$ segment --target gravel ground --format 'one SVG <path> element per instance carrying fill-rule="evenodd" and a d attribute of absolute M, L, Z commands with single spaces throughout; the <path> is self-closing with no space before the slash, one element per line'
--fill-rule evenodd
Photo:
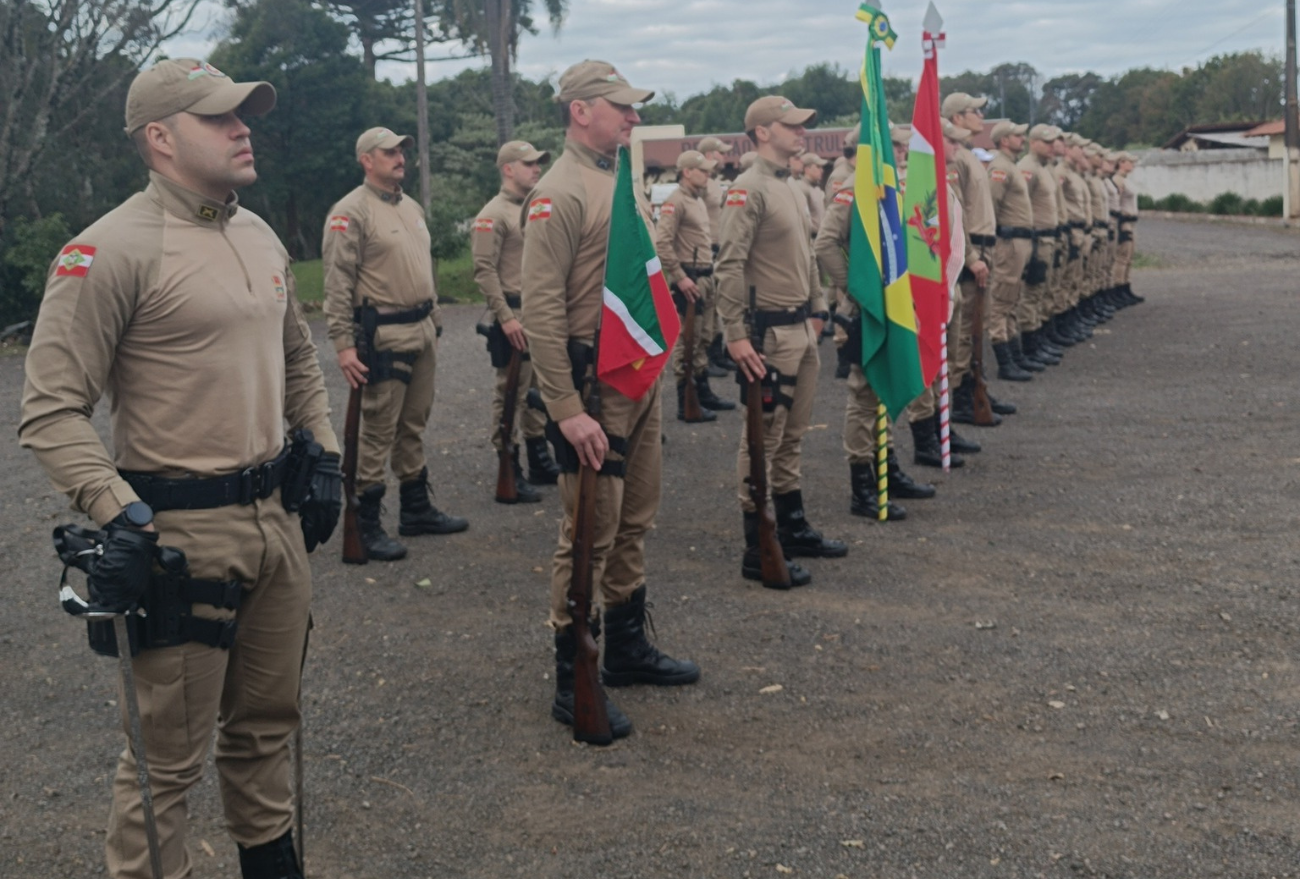
<path fill-rule="evenodd" d="M 1297 602 L 1295 337 L 1300 237 L 1280 229 L 1145 220 L 1138 244 L 1156 265 L 1135 275 L 1146 304 L 1124 311 L 1032 384 L 994 388 L 1022 409 L 997 430 L 963 428 L 986 447 L 951 475 L 907 468 L 938 483 L 938 499 L 908 502 L 909 520 L 885 525 L 851 516 L 840 435 L 845 391 L 826 347 L 814 423 L 804 447 L 805 498 L 812 523 L 852 545 L 847 559 L 811 562 L 815 583 L 787 594 L 762 589 L 739 578 L 740 522 L 732 486 L 740 413 L 724 413 L 713 426 L 666 421 L 664 500 L 647 559 L 661 647 L 700 662 L 704 677 L 694 688 L 614 690 L 637 732 L 609 749 L 576 746 L 547 713 L 551 691 L 546 577 L 560 512 L 553 488 L 539 506 L 493 504 L 495 465 L 487 440 L 490 371 L 473 328 L 479 309 L 451 305 L 429 450 L 440 506 L 472 520 L 465 535 L 412 539 L 406 561 L 355 568 L 339 564 L 337 539 L 315 557 L 316 623 L 305 683 L 308 875 L 316 879 L 388 877 L 1068 877 L 1296 877 Z M 81 627 L 58 611 L 49 529 L 72 516 L 29 456 L 12 441 L 2 448 L 0 561 L 12 574 L 0 636 L 0 742 L 7 762 L 0 794 L 0 878 L 100 875 L 110 773 L 123 740 L 117 729 L 116 664 L 89 654 Z M 193 850 L 198 878 L 238 876 L 210 768 L 191 798 Z M 13 436 L 22 384 L 21 358 L 0 359 L 0 400 Z M 344 390 L 333 367 L 327 372 L 341 421 Z"/>

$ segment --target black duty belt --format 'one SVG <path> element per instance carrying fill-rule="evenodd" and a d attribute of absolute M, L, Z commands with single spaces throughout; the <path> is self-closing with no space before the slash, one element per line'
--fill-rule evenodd
<path fill-rule="evenodd" d="M 420 322 L 430 315 L 434 306 L 433 300 L 429 299 L 414 308 L 388 312 L 379 311 L 377 307 L 375 325 L 407 324 Z M 354 309 L 354 321 L 361 323 L 361 309 Z"/>
<path fill-rule="evenodd" d="M 1120 213 L 1120 218 L 1122 222 L 1137 222 L 1139 218 L 1137 215 L 1132 215 Z"/>
<path fill-rule="evenodd" d="M 1060 235 L 1060 230 L 1058 226 L 1053 228 L 1041 229 L 1033 229 L 1033 237 L 1038 238 L 1046 238 L 1057 239 Z"/>
<path fill-rule="evenodd" d="M 212 509 L 236 504 L 247 505 L 269 496 L 282 484 L 288 452 L 287 447 L 274 459 L 236 473 L 218 477 L 189 479 L 172 479 L 139 472 L 121 472 L 122 476 L 132 487 L 144 502 L 155 511 Z"/>
<path fill-rule="evenodd" d="M 1123 217 L 1120 211 L 1114 210 L 1109 211 L 1110 216 L 1118 219 Z"/>
<path fill-rule="evenodd" d="M 1094 221 L 1091 228 L 1095 231 L 1103 231 L 1109 229 L 1109 223 L 1106 221 Z"/>
<path fill-rule="evenodd" d="M 991 235 L 979 235 L 971 233 L 969 237 L 973 245 L 990 248 L 996 245 L 996 237 Z"/>
<path fill-rule="evenodd" d="M 504 297 L 506 305 L 513 310 L 520 310 L 522 306 L 521 294 L 504 293 Z"/>
<path fill-rule="evenodd" d="M 762 327 L 784 326 L 802 323 L 809 319 L 810 313 L 806 304 L 791 310 L 759 310 L 756 316 Z"/>
<path fill-rule="evenodd" d="M 1005 239 L 1032 239 L 1034 236 L 1034 232 L 1031 228 L 1021 227 L 999 226 L 997 229 L 997 237 Z"/>
<path fill-rule="evenodd" d="M 1058 236 L 1064 234 L 1068 231 L 1069 227 L 1069 223 L 1064 223 L 1057 226 L 1056 229 Z"/>
<path fill-rule="evenodd" d="M 691 266 L 683 265 L 682 270 L 691 280 L 696 280 L 709 277 L 713 275 L 713 266 L 706 266 L 702 268 L 696 268 Z"/>
<path fill-rule="evenodd" d="M 1088 223 L 1084 221 L 1070 221 L 1068 224 L 1069 228 L 1074 229 L 1084 230 L 1088 229 Z"/>

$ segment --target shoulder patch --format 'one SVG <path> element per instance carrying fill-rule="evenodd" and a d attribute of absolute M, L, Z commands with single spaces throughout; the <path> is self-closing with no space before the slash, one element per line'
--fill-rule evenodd
<path fill-rule="evenodd" d="M 540 198 L 532 201 L 529 206 L 527 216 L 528 222 L 547 219 L 551 216 L 552 210 L 552 200 L 548 198 Z"/>
<path fill-rule="evenodd" d="M 727 192 L 725 203 L 725 207 L 739 207 L 747 204 L 748 195 L 747 190 L 739 189 L 732 189 Z"/>
<path fill-rule="evenodd" d="M 287 293 L 283 278 L 278 274 L 273 274 L 272 277 L 275 298 L 277 302 L 285 302 L 287 298 Z"/>
<path fill-rule="evenodd" d="M 955 183 L 959 181 L 959 176 L 957 170 L 949 170 L 946 175 L 948 182 Z"/>
<path fill-rule="evenodd" d="M 660 212 L 661 216 L 671 215 L 675 215 L 675 205 L 671 203 L 666 203 L 661 206 Z"/>
<path fill-rule="evenodd" d="M 997 169 L 990 170 L 990 179 L 996 182 L 1006 182 L 1008 175 L 1005 170 Z"/>
<path fill-rule="evenodd" d="M 837 204 L 852 205 L 855 199 L 854 192 L 852 188 L 845 187 L 840 189 L 833 198 L 833 202 Z"/>
<path fill-rule="evenodd" d="M 495 220 L 492 218 L 479 218 L 475 220 L 474 230 L 477 232 L 493 232 L 495 225 Z"/>
<path fill-rule="evenodd" d="M 63 248 L 58 258 L 55 276 L 64 276 L 85 278 L 97 252 L 95 247 L 76 244 L 69 244 Z"/>
<path fill-rule="evenodd" d="M 329 231 L 347 232 L 350 224 L 350 218 L 342 215 L 330 216 L 328 224 Z"/>

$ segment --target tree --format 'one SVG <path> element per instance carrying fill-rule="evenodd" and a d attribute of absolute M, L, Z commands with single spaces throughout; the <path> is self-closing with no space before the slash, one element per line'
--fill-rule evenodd
<path fill-rule="evenodd" d="M 1103 81 L 1099 75 L 1090 72 L 1082 74 L 1068 74 L 1053 78 L 1044 85 L 1037 115 L 1039 120 L 1053 124 L 1067 131 L 1074 131 L 1089 108 L 1092 99 Z"/>
<path fill-rule="evenodd" d="M 156 54 L 161 43 L 183 31 L 199 0 L 70 0 L 35 2 L 0 1 L 0 233 L 13 201 L 23 197 L 34 210 L 33 170 L 49 143 L 62 140 L 111 97 L 120 93 L 142 64 Z"/>

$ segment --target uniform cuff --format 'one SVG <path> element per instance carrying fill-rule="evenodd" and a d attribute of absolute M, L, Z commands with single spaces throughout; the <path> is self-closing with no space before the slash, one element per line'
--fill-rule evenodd
<path fill-rule="evenodd" d="M 348 336 L 339 336 L 331 340 L 335 347 L 336 353 L 340 353 L 345 350 L 356 347 L 356 343 L 355 339 Z"/>
<path fill-rule="evenodd" d="M 729 343 L 749 338 L 749 334 L 748 330 L 742 322 L 741 324 L 729 325 L 725 326 L 725 341 Z"/>
<path fill-rule="evenodd" d="M 550 418 L 558 424 L 565 419 L 581 414 L 585 411 L 582 398 L 575 392 L 566 395 L 554 401 L 547 402 L 546 406 Z"/>
<path fill-rule="evenodd" d="M 100 493 L 87 512 L 100 527 L 104 527 L 121 513 L 124 507 L 131 503 L 141 501 L 140 497 L 124 479 L 118 478 L 111 482 L 107 490 Z"/>

